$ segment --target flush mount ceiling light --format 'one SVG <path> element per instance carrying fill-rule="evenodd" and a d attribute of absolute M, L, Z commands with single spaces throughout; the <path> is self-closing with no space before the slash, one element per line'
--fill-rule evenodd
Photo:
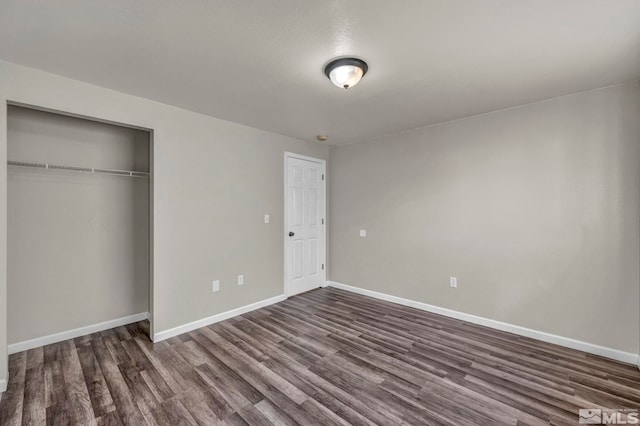
<path fill-rule="evenodd" d="M 333 60 L 326 65 L 324 71 L 326 76 L 331 80 L 334 85 L 341 88 L 348 89 L 356 85 L 366 73 L 368 69 L 366 62 L 356 58 L 339 58 Z"/>

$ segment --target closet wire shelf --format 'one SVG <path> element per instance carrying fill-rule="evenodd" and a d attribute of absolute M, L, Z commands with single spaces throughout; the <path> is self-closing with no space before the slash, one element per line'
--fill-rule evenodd
<path fill-rule="evenodd" d="M 147 172 L 133 171 L 113 169 L 93 168 L 60 165 L 44 163 L 25 162 L 15 161 L 9 161 L 6 163 L 10 166 L 38 168 L 50 170 L 56 170 L 89 173 L 94 173 L 133 177 L 148 178 L 150 174 Z"/>

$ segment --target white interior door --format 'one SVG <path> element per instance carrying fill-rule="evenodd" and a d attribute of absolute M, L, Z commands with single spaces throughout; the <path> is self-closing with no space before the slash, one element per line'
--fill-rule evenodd
<path fill-rule="evenodd" d="M 286 292 L 289 296 L 310 290 L 322 286 L 325 281 L 325 161 L 288 154 L 285 158 L 286 175 L 285 188 L 285 258 Z"/>

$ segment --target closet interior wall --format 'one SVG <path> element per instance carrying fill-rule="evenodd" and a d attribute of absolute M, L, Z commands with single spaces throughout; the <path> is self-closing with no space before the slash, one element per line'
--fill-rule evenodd
<path fill-rule="evenodd" d="M 149 178 L 8 166 L 8 344 L 12 344 L 149 311 Z M 9 105 L 7 127 L 8 142 L 7 159 L 17 161 L 149 172 L 149 154 L 150 134 L 145 131 Z"/>

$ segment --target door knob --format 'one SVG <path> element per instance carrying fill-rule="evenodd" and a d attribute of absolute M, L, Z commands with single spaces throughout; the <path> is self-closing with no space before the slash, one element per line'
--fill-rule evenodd
<path fill-rule="evenodd" d="M 287 234 L 291 237 L 292 237 L 296 234 L 294 232 L 290 232 Z"/>

